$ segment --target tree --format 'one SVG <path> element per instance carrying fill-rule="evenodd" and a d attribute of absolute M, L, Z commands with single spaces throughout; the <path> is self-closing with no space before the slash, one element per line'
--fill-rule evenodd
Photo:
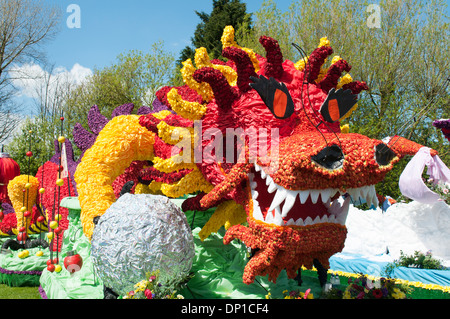
<path fill-rule="evenodd" d="M 191 39 L 193 47 L 187 46 L 182 51 L 178 62 L 180 63 L 190 58 L 190 59 L 194 60 L 195 48 L 205 47 L 211 59 L 221 58 L 222 49 L 222 45 L 220 40 L 224 29 L 227 25 L 231 25 L 236 29 L 240 28 L 244 25 L 247 30 L 251 30 L 251 14 L 246 14 L 246 4 L 239 1 L 241 0 L 213 0 L 213 8 L 211 14 L 195 11 L 195 12 L 202 22 L 197 25 L 194 35 Z"/>
<path fill-rule="evenodd" d="M 62 134 L 66 136 L 68 132 L 67 127 L 61 120 L 64 104 L 75 85 L 69 78 L 67 74 L 54 72 L 54 65 L 42 68 L 40 73 L 35 74 L 35 78 L 36 82 L 34 98 L 37 115 L 32 118 L 27 117 L 21 127 L 20 131 L 13 135 L 12 141 L 8 145 L 8 151 L 18 163 L 24 173 L 29 173 L 34 176 L 40 166 L 51 158 L 55 154 L 54 141 Z M 33 156 L 30 161 L 26 156 L 26 152 L 32 150 Z"/>
<path fill-rule="evenodd" d="M 399 0 L 379 2 L 379 29 L 370 23 L 372 11 L 367 1 L 361 2 L 331 0 L 323 1 L 302 0 L 293 2 L 287 12 L 281 12 L 273 1 L 265 1 L 260 10 L 254 14 L 255 18 L 252 33 L 239 33 L 238 41 L 240 45 L 249 47 L 258 52 L 264 52 L 258 42 L 259 35 L 268 35 L 278 40 L 285 58 L 297 62 L 301 57 L 291 44 L 296 43 L 309 53 L 316 48 L 321 37 L 327 36 L 336 55 L 339 55 L 355 67 L 349 72 L 353 78 L 367 83 L 370 90 L 359 94 L 358 109 L 346 120 L 352 131 L 378 139 L 399 134 L 421 144 L 429 146 L 437 150 L 442 160 L 450 167 L 450 150 L 440 131 L 431 126 L 432 120 L 450 117 L 450 85 L 446 82 L 449 77 L 450 61 L 450 26 L 445 12 L 446 5 L 445 1 Z M 402 161 L 388 178 L 398 182 L 398 177 L 407 161 Z M 391 197 L 399 197 L 398 187 L 388 186 Z M 387 194 L 382 188 L 384 184 L 380 184 L 379 189 L 380 193 Z"/>
<path fill-rule="evenodd" d="M 109 117 L 114 109 L 122 104 L 133 103 L 137 108 L 144 105 L 151 107 L 157 90 L 161 87 L 168 84 L 172 77 L 175 58 L 172 54 L 164 51 L 164 42 L 160 41 L 152 45 L 150 52 L 146 53 L 141 51 L 133 50 L 118 56 L 115 63 L 102 69 L 94 70 L 93 75 L 76 88 L 71 90 L 63 108 L 69 131 L 69 138 L 72 129 L 76 123 L 80 123 L 87 128 L 87 115 L 89 110 L 93 105 L 97 105 L 102 114 Z"/>
<path fill-rule="evenodd" d="M 11 133 L 13 127 L 17 124 L 18 118 L 14 115 L 20 108 L 10 100 L 15 91 L 11 82 L 14 77 L 19 77 L 23 75 L 17 73 L 13 74 L 9 72 L 13 65 L 28 62 L 44 61 L 45 57 L 45 53 L 42 48 L 47 41 L 54 37 L 58 30 L 57 26 L 61 15 L 59 8 L 55 6 L 48 6 L 42 1 L 20 0 L 0 0 L 0 112 L 0 142 L 4 141 Z"/>

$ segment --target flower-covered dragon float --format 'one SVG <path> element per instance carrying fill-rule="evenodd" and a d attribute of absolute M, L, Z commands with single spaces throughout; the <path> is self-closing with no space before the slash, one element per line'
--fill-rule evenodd
<path fill-rule="evenodd" d="M 92 134 L 79 125 L 74 130 L 75 143 L 82 146 L 83 155 L 74 175 L 81 209 L 81 219 L 84 234 L 91 239 L 95 225 L 94 219 L 101 217 L 116 200 L 125 186 L 134 194 L 149 193 L 175 198 L 191 195 L 182 203 L 183 210 L 202 211 L 217 208 L 199 234 L 202 241 L 225 225 L 224 245 L 237 238 L 254 251 L 244 270 L 243 281 L 249 285 L 258 276 L 268 275 L 273 283 L 284 268 L 289 278 L 295 278 L 302 266 L 309 268 L 315 266 L 323 274 L 329 267 L 329 257 L 343 249 L 347 231 L 345 222 L 351 200 L 365 199 L 369 206 L 378 204 L 375 187 L 404 155 L 414 155 L 422 146 L 398 136 L 385 142 L 354 133 L 342 133 L 339 121 L 355 109 L 357 95 L 368 88 L 365 83 L 353 80 L 348 73 L 352 67 L 337 55 L 327 67 L 327 61 L 333 51 L 325 37 L 316 50 L 296 63 L 284 59 L 277 40 L 262 35 L 260 42 L 266 53 L 264 57 L 247 48 L 241 47 L 234 41 L 234 28 L 227 26 L 222 37 L 224 61 L 210 58 L 204 48 L 196 49 L 195 60 L 185 60 L 181 72 L 185 85 L 178 87 L 163 87 L 155 95 L 163 110 L 140 109 L 136 115 L 129 109 L 118 112 L 109 120 L 98 116 L 98 108 L 92 108 L 88 119 Z"/>

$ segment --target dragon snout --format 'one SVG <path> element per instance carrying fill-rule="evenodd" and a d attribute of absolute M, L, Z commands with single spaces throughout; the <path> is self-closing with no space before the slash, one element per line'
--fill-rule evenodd
<path fill-rule="evenodd" d="M 339 146 L 335 145 L 331 145 L 333 146 L 328 146 L 323 149 L 317 154 L 311 157 L 312 161 L 325 168 L 331 170 L 338 169 L 342 167 L 344 162 L 344 154 Z"/>

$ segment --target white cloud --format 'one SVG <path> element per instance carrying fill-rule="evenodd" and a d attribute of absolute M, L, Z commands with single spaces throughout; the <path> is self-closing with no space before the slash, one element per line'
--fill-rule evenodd
<path fill-rule="evenodd" d="M 69 84 L 80 85 L 88 76 L 92 75 L 92 70 L 82 66 L 76 62 L 70 71 L 63 67 L 55 67 L 49 74 L 49 71 L 45 70 L 38 64 L 32 64 L 16 65 L 8 72 L 12 78 L 12 83 L 18 90 L 17 97 L 24 97 L 37 98 L 42 89 L 46 79 L 50 78 L 49 85 L 49 92 L 55 92 L 56 88 L 62 85 Z"/>

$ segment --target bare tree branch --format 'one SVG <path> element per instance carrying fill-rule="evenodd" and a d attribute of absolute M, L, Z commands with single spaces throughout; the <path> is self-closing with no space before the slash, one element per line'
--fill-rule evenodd
<path fill-rule="evenodd" d="M 17 123 L 15 114 L 21 107 L 12 103 L 12 97 L 16 91 L 11 80 L 26 77 L 18 71 L 12 74 L 9 72 L 14 65 L 32 62 L 41 62 L 45 60 L 45 52 L 42 47 L 46 42 L 54 37 L 58 31 L 58 25 L 61 15 L 61 11 L 59 7 L 46 5 L 43 1 L 19 0 L 0 0 L 0 141 L 4 141 L 10 134 Z"/>

